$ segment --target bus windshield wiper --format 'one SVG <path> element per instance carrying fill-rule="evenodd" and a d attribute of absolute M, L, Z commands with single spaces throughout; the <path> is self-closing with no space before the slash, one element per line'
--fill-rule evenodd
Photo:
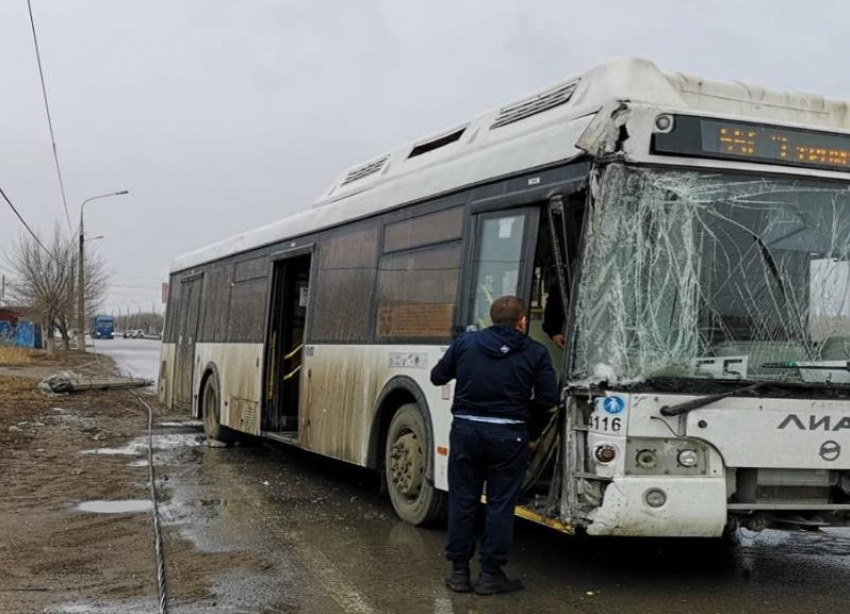
<path fill-rule="evenodd" d="M 666 405 L 660 408 L 660 413 L 665 416 L 675 416 L 687 413 L 706 406 L 720 400 L 743 393 L 753 392 L 767 385 L 775 384 L 775 382 L 768 382 L 764 381 L 755 383 L 744 387 L 717 394 L 706 396 L 672 405 Z"/>
<path fill-rule="evenodd" d="M 823 389 L 846 390 L 850 389 L 846 384 L 839 384 L 823 382 L 799 382 L 766 380 L 753 383 L 746 386 L 718 394 L 710 395 L 672 405 L 666 405 L 660 408 L 660 413 L 665 416 L 677 416 L 706 406 L 723 399 L 753 392 L 763 388 L 772 387 L 801 390 Z M 843 370 L 845 366 L 827 367 L 828 368 Z M 846 369 L 850 372 L 850 361 Z"/>

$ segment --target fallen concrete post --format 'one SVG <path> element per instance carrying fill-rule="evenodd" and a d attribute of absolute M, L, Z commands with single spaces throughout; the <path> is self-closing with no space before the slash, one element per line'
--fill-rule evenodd
<path fill-rule="evenodd" d="M 69 371 L 65 371 L 51 375 L 39 383 L 39 390 L 50 393 L 68 393 L 97 390 L 145 387 L 153 384 L 153 380 L 141 378 L 103 377 L 85 377 Z"/>

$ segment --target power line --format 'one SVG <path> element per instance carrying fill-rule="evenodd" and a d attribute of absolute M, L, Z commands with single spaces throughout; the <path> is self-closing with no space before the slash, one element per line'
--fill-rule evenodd
<path fill-rule="evenodd" d="M 59 159 L 47 94 L 44 74 L 43 70 L 33 14 L 31 0 L 27 0 L 37 62 L 47 119 L 51 141 L 54 161 L 60 187 L 65 215 L 69 230 L 73 233 L 62 174 Z"/>
<path fill-rule="evenodd" d="M 47 249 L 22 216 L 18 210 L 2 189 L 0 187 L 0 194 L 10 207 L 23 225 L 39 246 L 55 261 L 58 259 Z"/>

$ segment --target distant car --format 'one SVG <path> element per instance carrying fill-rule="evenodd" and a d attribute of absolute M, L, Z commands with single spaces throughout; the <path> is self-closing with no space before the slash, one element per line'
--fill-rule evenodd
<path fill-rule="evenodd" d="M 134 338 L 140 339 L 145 337 L 145 332 L 141 329 L 136 329 L 134 332 Z"/>

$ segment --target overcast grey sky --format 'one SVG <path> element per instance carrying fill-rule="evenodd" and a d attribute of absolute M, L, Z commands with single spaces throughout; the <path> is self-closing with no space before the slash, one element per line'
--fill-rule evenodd
<path fill-rule="evenodd" d="M 343 168 L 425 134 L 456 124 L 469 116 L 524 95 L 620 54 L 644 56 L 665 67 L 718 79 L 749 81 L 777 88 L 817 92 L 831 97 L 850 98 L 846 44 L 850 20 L 850 3 L 773 0 L 629 0 L 532 2 L 517 0 L 338 0 L 32 0 L 59 150 L 72 216 L 79 216 L 79 203 L 89 196 L 126 188 L 132 194 L 87 205 L 86 228 L 93 235 L 106 235 L 97 245 L 107 260 L 114 282 L 107 307 L 151 307 L 173 256 L 308 207 Z M 45 232 L 65 220 L 51 152 L 25 0 L 1 0 L 0 5 L 0 184 L 31 223 Z M 14 240 L 19 230 L 10 209 L 0 207 L 0 246 Z"/>

